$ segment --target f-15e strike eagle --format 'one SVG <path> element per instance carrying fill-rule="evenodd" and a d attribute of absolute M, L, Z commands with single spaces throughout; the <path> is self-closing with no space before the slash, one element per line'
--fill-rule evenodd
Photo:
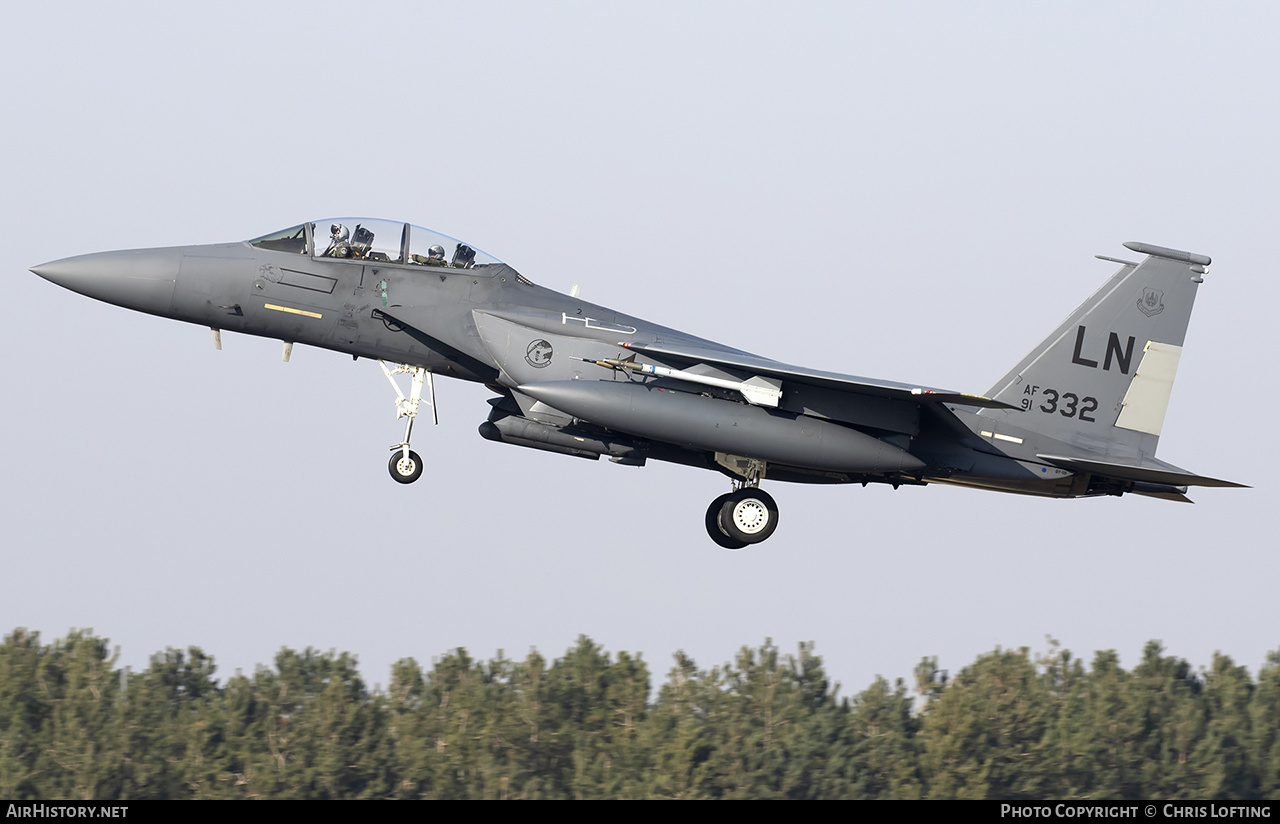
<path fill-rule="evenodd" d="M 1108 281 L 982 396 L 791 366 L 648 322 L 537 285 L 494 257 L 455 239 L 409 224 L 355 218 L 311 222 L 240 243 L 107 252 L 68 258 L 33 267 L 32 272 L 69 289 L 123 307 L 210 327 L 220 349 L 222 330 L 282 339 L 286 361 L 295 342 L 378 360 L 397 393 L 397 415 L 408 419 L 403 440 L 392 448 L 390 475 L 405 485 L 419 479 L 424 463 L 409 441 L 425 388 L 434 417 L 434 374 L 482 383 L 496 393 L 480 434 L 488 440 L 635 467 L 655 459 L 718 471 L 732 480 L 732 490 L 712 500 L 704 518 L 708 534 L 719 545 L 733 550 L 768 539 L 778 524 L 778 508 L 760 482 L 946 484 L 1059 498 L 1133 494 L 1186 502 L 1187 486 L 1242 486 L 1189 472 L 1154 458 L 1195 295 L 1211 258 L 1144 243 L 1125 244 L 1141 261 L 1102 258 L 1120 266 Z M 396 376 L 409 375 L 407 395 Z"/>

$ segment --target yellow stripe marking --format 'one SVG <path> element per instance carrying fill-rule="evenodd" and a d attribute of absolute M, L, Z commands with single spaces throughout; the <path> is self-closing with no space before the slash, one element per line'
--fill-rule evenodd
<path fill-rule="evenodd" d="M 312 318 L 321 319 L 323 314 L 272 304 L 264 304 L 264 308 L 271 310 L 306 316 Z"/>

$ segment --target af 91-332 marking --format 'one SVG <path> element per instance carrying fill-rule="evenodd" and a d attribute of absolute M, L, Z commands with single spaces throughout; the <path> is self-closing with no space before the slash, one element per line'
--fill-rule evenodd
<path fill-rule="evenodd" d="M 1049 399 L 1035 408 L 1047 414 L 1052 414 L 1056 413 L 1068 418 L 1075 418 L 1087 422 L 1097 422 L 1090 413 L 1095 412 L 1099 406 L 1096 398 L 1087 396 L 1082 399 L 1074 393 L 1068 392 L 1064 393 L 1052 388 L 1046 388 L 1040 391 Z M 1022 402 L 1023 409 L 1031 409 L 1033 401 L 1031 397 L 1023 397 Z"/>

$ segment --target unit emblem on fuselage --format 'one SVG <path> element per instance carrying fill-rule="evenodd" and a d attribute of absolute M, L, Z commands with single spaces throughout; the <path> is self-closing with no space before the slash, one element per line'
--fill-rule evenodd
<path fill-rule="evenodd" d="M 537 368 L 544 368 L 551 364 L 553 353 L 553 347 L 547 340 L 543 339 L 533 340 L 527 347 L 525 359 L 530 366 Z"/>

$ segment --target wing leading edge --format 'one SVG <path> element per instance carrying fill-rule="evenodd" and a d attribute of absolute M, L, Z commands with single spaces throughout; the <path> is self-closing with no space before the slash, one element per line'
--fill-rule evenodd
<path fill-rule="evenodd" d="M 1061 468 L 1090 473 L 1124 481 L 1173 486 L 1191 486 L 1249 488 L 1247 485 L 1193 474 L 1173 465 L 1160 461 L 1151 460 L 1138 464 L 1126 464 L 1043 454 L 1038 454 L 1037 458 Z"/>

